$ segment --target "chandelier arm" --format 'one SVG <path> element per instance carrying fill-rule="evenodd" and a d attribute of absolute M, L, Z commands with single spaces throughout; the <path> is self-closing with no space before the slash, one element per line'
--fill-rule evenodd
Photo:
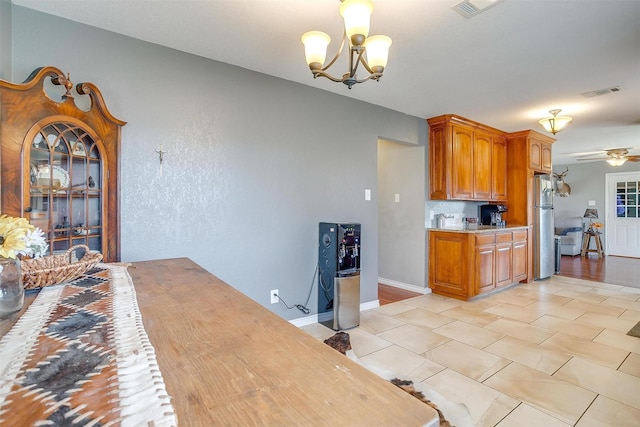
<path fill-rule="evenodd" d="M 359 59 L 360 61 L 368 72 L 373 75 L 379 74 L 375 72 L 369 67 L 369 66 L 366 60 L 360 55 Z"/>
<path fill-rule="evenodd" d="M 350 76 L 352 78 L 356 76 L 356 72 L 358 67 L 360 63 L 365 64 L 365 59 L 364 61 L 363 55 L 366 50 L 364 46 L 359 47 L 351 47 L 350 58 L 349 62 Z M 359 54 L 358 55 L 354 63 L 353 59 L 355 53 Z M 365 65 L 365 66 L 371 74 L 373 72 L 367 68 L 369 67 Z"/>
<path fill-rule="evenodd" d="M 369 74 L 367 77 L 360 80 L 357 80 L 356 83 L 362 83 L 367 81 L 368 80 L 374 80 L 379 81 L 380 77 L 382 77 L 382 73 L 378 73 L 371 69 L 367 62 L 363 56 L 363 54 L 365 50 L 365 48 L 363 47 L 358 58 L 358 62 L 362 64 Z"/>
<path fill-rule="evenodd" d="M 357 82 L 355 83 L 361 83 L 365 82 L 369 80 L 379 80 L 379 78 L 383 75 L 375 73 L 371 73 L 369 76 L 363 79 L 355 81 Z"/>
<path fill-rule="evenodd" d="M 343 34 L 342 42 L 339 49 L 334 57 L 330 62 L 330 63 L 321 69 L 323 72 L 327 70 L 335 63 L 342 52 L 347 38 L 346 29 Z M 337 80 L 340 81 L 342 80 Z"/>
<path fill-rule="evenodd" d="M 337 82 L 343 82 L 343 78 L 337 78 L 332 76 L 328 73 L 324 71 L 324 69 L 316 71 L 313 72 L 314 78 L 319 76 L 327 78 L 332 81 Z"/>

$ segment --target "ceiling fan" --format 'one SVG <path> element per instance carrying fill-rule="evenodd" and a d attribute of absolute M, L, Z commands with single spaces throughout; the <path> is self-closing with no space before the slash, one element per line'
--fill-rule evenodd
<path fill-rule="evenodd" d="M 607 161 L 610 165 L 615 166 L 620 166 L 627 161 L 636 162 L 640 162 L 640 155 L 629 155 L 629 150 L 626 148 L 615 148 L 617 149 L 602 150 L 601 153 L 607 154 L 607 157 L 595 157 L 587 156 L 576 159 L 579 161 L 584 161 L 603 160 Z"/>

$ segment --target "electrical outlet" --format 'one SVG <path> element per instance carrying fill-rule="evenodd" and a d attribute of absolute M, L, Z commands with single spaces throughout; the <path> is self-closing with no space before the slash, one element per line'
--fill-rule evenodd
<path fill-rule="evenodd" d="M 275 304 L 279 302 L 279 297 L 278 299 L 279 291 L 278 289 L 270 290 L 271 304 Z"/>

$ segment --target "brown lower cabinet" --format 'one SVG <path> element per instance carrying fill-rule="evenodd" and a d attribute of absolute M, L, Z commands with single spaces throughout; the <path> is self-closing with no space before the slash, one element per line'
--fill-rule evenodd
<path fill-rule="evenodd" d="M 460 299 L 468 300 L 478 295 L 527 279 L 527 227 L 518 228 L 474 231 L 455 231 L 429 230 L 429 285 L 434 293 Z"/>

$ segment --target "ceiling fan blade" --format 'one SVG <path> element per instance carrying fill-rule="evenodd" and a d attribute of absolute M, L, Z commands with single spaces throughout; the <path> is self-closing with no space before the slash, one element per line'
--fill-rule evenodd
<path fill-rule="evenodd" d="M 599 150 L 588 151 L 582 152 L 578 152 L 562 153 L 562 155 L 568 155 L 578 157 L 578 161 L 580 158 L 584 158 L 584 160 L 591 160 L 593 156 L 604 155 L 611 151 L 624 150 L 628 150 L 628 151 L 640 149 L 640 147 L 627 147 L 623 148 L 607 148 Z"/>
<path fill-rule="evenodd" d="M 605 153 L 607 151 L 603 150 L 598 150 L 600 151 L 579 152 L 567 153 L 563 153 L 564 155 L 568 155 L 580 157 L 589 157 L 597 155 L 601 155 Z"/>
<path fill-rule="evenodd" d="M 605 160 L 609 160 L 613 158 L 614 157 L 601 157 L 597 158 L 593 157 L 588 157 L 584 158 L 579 158 L 575 160 L 582 161 L 592 161 Z M 628 160 L 626 161 L 636 162 L 640 162 L 640 155 L 627 155 L 620 157 Z"/>

